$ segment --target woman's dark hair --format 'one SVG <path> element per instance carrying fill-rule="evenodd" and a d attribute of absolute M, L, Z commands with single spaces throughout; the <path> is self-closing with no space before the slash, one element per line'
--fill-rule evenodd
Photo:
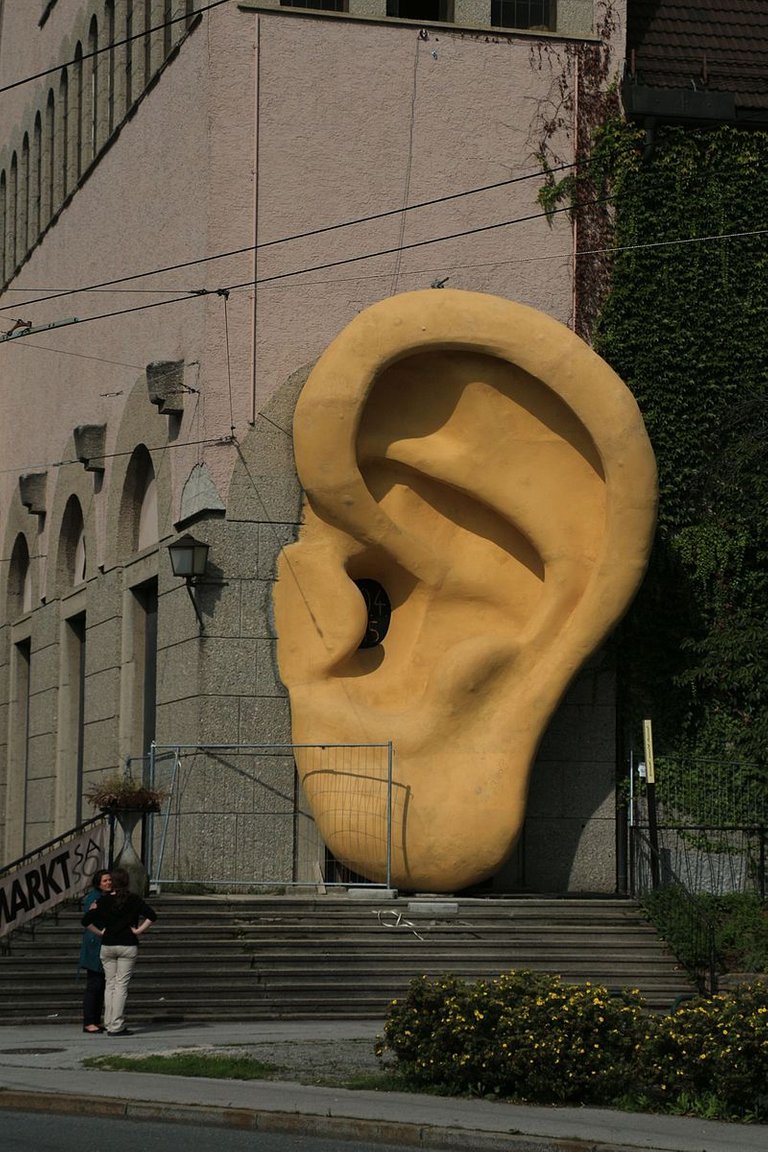
<path fill-rule="evenodd" d="M 110 875 L 110 871 L 107 869 L 99 869 L 92 875 L 92 888 L 99 890 L 102 878 L 106 875 Z"/>
<path fill-rule="evenodd" d="M 129 876 L 127 872 L 121 869 L 116 869 L 111 871 L 111 875 L 113 887 L 113 896 L 118 906 L 124 903 L 130 894 L 129 883 Z"/>

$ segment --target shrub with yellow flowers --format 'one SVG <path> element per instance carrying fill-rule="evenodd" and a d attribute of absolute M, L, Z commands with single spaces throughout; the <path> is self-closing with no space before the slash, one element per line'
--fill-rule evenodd
<path fill-rule="evenodd" d="M 680 1111 L 684 1107 L 697 1113 L 720 1118 L 768 1119 L 768 982 L 759 980 L 739 987 L 731 993 L 684 1002 L 674 1013 L 649 1019 L 642 1047 L 643 1077 L 652 1102 L 661 1108 Z"/>
<path fill-rule="evenodd" d="M 626 989 L 616 994 L 597 984 L 568 985 L 555 975 L 519 970 L 488 980 L 467 982 L 453 976 L 412 980 L 405 998 L 391 1002 L 382 1035 L 376 1045 L 380 1057 L 394 1059 L 395 1070 L 405 1087 L 435 1090 L 449 1094 L 494 1094 L 527 1102 L 617 1105 L 642 1110 L 691 1113 L 712 1118 L 762 1121 L 768 1118 L 768 983 L 761 981 L 739 987 L 733 993 L 683 1002 L 676 1011 L 661 1016 L 649 1012 L 638 992 Z"/>
<path fill-rule="evenodd" d="M 468 983 L 454 977 L 413 980 L 403 1001 L 394 1001 L 390 1006 L 378 1052 L 394 1055 L 400 1076 L 415 1087 L 436 1087 L 451 1093 L 497 1094 L 522 1100 L 552 1103 L 607 1103 L 620 1093 L 627 1080 L 644 1027 L 642 998 L 632 990 L 613 994 L 600 985 L 571 986 L 553 975 L 520 970 L 491 979 Z"/>

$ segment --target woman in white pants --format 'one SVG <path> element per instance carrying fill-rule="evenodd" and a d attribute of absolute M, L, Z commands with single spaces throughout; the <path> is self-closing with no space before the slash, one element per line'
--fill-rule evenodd
<path fill-rule="evenodd" d="M 125 1025 L 124 1012 L 128 986 L 138 952 L 138 940 L 157 919 L 156 912 L 138 896 L 130 891 L 128 873 L 118 869 L 111 872 L 112 892 L 103 896 L 83 916 L 82 923 L 101 939 L 100 956 L 105 975 L 104 1024 L 107 1036 L 131 1035 Z"/>

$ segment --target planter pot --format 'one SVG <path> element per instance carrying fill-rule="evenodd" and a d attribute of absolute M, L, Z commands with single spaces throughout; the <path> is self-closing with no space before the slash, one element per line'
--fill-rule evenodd
<path fill-rule="evenodd" d="M 133 843 L 133 832 L 145 814 L 145 810 L 125 809 L 112 809 L 108 812 L 113 815 L 121 830 L 123 841 L 114 859 L 114 867 L 124 870 L 128 874 L 130 890 L 142 897 L 146 896 L 148 889 L 148 872 L 136 850 Z"/>

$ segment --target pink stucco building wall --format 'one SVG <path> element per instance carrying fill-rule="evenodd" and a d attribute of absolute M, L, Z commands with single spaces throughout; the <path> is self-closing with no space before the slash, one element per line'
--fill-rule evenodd
<path fill-rule="evenodd" d="M 111 8 L 98 0 L 27 0 L 0 8 L 0 132 L 5 284 L 0 301 L 0 328 L 58 326 L 0 343 L 0 702 L 0 843 L 9 859 L 89 814 L 81 794 L 88 777 L 146 752 L 138 705 L 146 670 L 140 589 L 153 588 L 158 607 L 153 731 L 159 741 L 288 741 L 287 703 L 275 672 L 268 600 L 275 551 L 294 534 L 299 492 L 291 468 L 289 426 L 295 378 L 356 313 L 379 298 L 438 282 L 513 298 L 569 323 L 573 315 L 573 230 L 566 213 L 546 221 L 538 205 L 542 149 L 552 164 L 573 162 L 579 47 L 599 43 L 603 5 L 562 4 L 563 24 L 582 35 L 490 29 L 483 5 L 466 7 L 464 23 L 422 25 L 364 12 L 343 15 L 231 2 L 197 15 L 176 2 L 170 32 L 164 3 L 133 3 L 133 35 L 146 15 L 159 30 L 124 45 L 75 65 L 79 47 L 107 45 Z M 540 886 L 611 887 L 613 826 L 610 676 L 603 667 L 572 702 L 574 725 L 557 744 L 601 785 L 588 791 L 575 820 L 567 868 L 546 878 L 546 853 L 537 848 Z M 206 627 L 202 638 L 183 588 L 170 575 L 165 545 L 190 524 L 212 547 L 211 558 L 225 584 L 201 593 Z M 148 398 L 146 365 L 183 361 L 180 411 L 167 415 Z M 102 428 L 103 453 L 92 472 L 77 461 L 76 427 Z M 623 4 L 611 4 L 610 74 L 621 60 Z M 72 660 L 83 656 L 84 705 L 76 712 Z M 290 860 L 282 832 L 264 831 L 274 856 Z M 601 749 L 588 748 L 598 712 L 609 734 Z M 127 4 L 116 0 L 114 40 L 125 38 Z M 73 649 L 68 621 L 84 620 L 83 647 Z M 568 775 L 565 753 L 553 751 L 554 776 Z M 36 502 L 25 506 L 22 478 L 32 475 Z M 71 566 L 81 537 L 86 555 L 84 574 Z"/>

